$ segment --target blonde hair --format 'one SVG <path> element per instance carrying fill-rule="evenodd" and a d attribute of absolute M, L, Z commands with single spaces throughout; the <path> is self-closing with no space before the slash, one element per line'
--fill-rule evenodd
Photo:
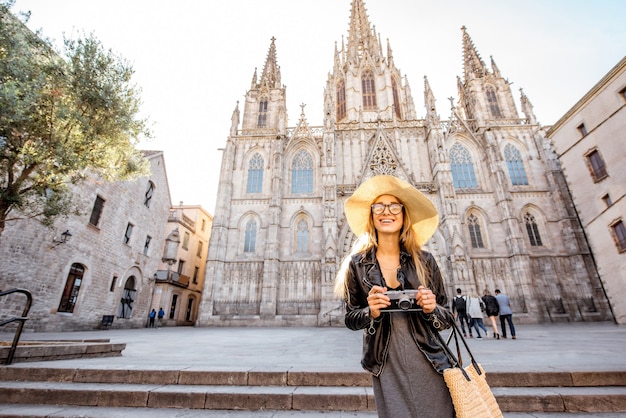
<path fill-rule="evenodd" d="M 348 295 L 347 284 L 347 275 L 350 262 L 353 255 L 366 252 L 372 248 L 378 246 L 377 239 L 377 232 L 374 226 L 372 214 L 370 214 L 366 230 L 354 243 L 349 254 L 344 259 L 337 274 L 334 287 L 334 294 L 342 299 L 347 300 Z M 422 249 L 415 233 L 412 228 L 412 223 L 408 211 L 403 209 L 403 224 L 402 231 L 400 235 L 400 241 L 404 248 L 410 255 L 414 262 L 417 274 L 420 284 L 427 287 L 430 280 L 430 273 L 426 267 L 422 254 Z"/>

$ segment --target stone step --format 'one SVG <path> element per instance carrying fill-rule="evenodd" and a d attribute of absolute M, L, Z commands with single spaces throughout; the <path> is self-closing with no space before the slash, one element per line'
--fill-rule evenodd
<path fill-rule="evenodd" d="M 6 368 L 0 368 L 0 381 L 33 381 L 95 383 L 159 384 L 206 385 L 239 385 L 262 386 L 350 386 L 371 387 L 371 376 L 364 372 L 321 372 L 299 371 L 215 370 L 146 370 L 124 369 L 70 369 L 48 368 L 23 368 L 14 366 Z"/>
<path fill-rule="evenodd" d="M 365 372 L 319 372 L 290 370 L 285 371 L 237 370 L 196 370 L 192 369 L 176 370 L 109 369 L 39 368 L 12 366 L 10 367 L 0 367 L 0 381 L 37 381 L 56 382 L 101 383 L 209 385 L 290 386 L 348 386 L 371 387 L 371 376 Z M 525 372 L 521 373 L 505 372 L 495 372 L 487 373 L 487 380 L 491 387 L 585 387 L 622 386 L 626 384 L 626 371 L 581 371 L 577 372 Z"/>
<path fill-rule="evenodd" d="M 131 418 L 264 418 L 378 418 L 376 412 L 350 411 L 279 411 L 275 410 L 251 411 L 218 410 L 168 409 L 142 408 L 64 406 L 46 405 L 28 405 L 0 404 L 0 417 L 25 418 L 50 417 L 61 418 L 74 418 L 79 417 L 102 418 L 120 417 Z M 504 418 L 626 418 L 626 413 L 571 413 L 567 412 L 553 413 L 533 413 L 503 412 Z"/>
<path fill-rule="evenodd" d="M 17 381 L 0 381 L 0 399 L 7 404 L 62 405 L 103 407 L 174 408 L 223 410 L 342 411 L 375 411 L 373 393 L 371 387 L 319 386 L 249 386 L 227 385 L 141 384 L 52 382 Z M 602 387 L 494 387 L 493 391 L 502 410 L 506 412 L 578 412 L 607 413 L 626 412 L 626 386 L 606 386 Z"/>
<path fill-rule="evenodd" d="M 116 357 L 121 356 L 123 351 L 126 347 L 126 343 L 112 343 L 107 339 L 86 339 L 78 340 L 70 339 L 72 340 L 36 341 L 21 341 L 16 348 L 12 361 L 12 364 L 31 362 L 74 359 L 80 359 L 107 357 Z M 6 364 L 8 359 L 10 349 L 11 341 L 0 341 L 0 364 Z"/>

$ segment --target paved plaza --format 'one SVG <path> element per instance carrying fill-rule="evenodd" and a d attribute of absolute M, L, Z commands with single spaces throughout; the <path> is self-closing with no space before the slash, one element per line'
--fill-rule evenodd
<path fill-rule="evenodd" d="M 229 371 L 250 370 L 336 371 L 345 372 L 363 371 L 360 364 L 362 334 L 345 328 L 220 328 L 168 327 L 156 329 L 108 330 L 54 333 L 24 333 L 21 340 L 68 340 L 107 339 L 115 343 L 125 343 L 126 347 L 121 357 L 96 358 L 25 363 L 15 363 L 16 367 L 31 367 L 160 370 L 225 370 Z M 472 351 L 487 372 L 578 371 L 626 371 L 626 327 L 607 322 L 597 323 L 574 323 L 535 325 L 517 325 L 517 339 L 467 339 Z M 129 417 L 180 417 L 277 418 L 297 417 L 348 418 L 374 418 L 377 414 L 370 412 L 263 411 L 162 410 L 134 408 L 129 411 Z M 543 413 L 504 413 L 505 418 L 599 418 L 624 418 L 626 413 L 589 414 Z M 105 417 L 108 411 L 96 408 L 83 408 L 84 416 Z M 10 340 L 12 335 L 0 333 L 0 340 Z M 50 406 L 43 406 L 45 413 L 49 413 Z"/>

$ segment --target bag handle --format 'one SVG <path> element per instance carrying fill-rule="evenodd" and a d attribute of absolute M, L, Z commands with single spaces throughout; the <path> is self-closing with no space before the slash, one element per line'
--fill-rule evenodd
<path fill-rule="evenodd" d="M 456 323 L 457 322 L 453 322 L 451 328 L 451 332 L 446 343 L 444 345 L 444 349 L 451 358 L 455 360 L 457 366 L 462 372 L 465 378 L 469 381 L 471 380 L 464 369 L 463 364 L 461 352 L 461 347 L 459 343 L 459 339 L 462 342 L 470 358 L 472 364 L 479 375 L 483 374 L 480 368 L 465 339 L 460 332 Z M 456 347 L 457 355 L 455 356 L 449 346 L 452 337 L 454 337 Z"/>

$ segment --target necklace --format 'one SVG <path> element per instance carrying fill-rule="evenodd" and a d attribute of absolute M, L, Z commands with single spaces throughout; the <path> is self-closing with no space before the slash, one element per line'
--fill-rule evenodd
<path fill-rule="evenodd" d="M 383 267 L 380 262 L 379 260 L 379 267 L 383 270 L 389 270 L 387 271 L 396 270 L 401 267 L 399 263 L 396 267 L 390 268 Z"/>

